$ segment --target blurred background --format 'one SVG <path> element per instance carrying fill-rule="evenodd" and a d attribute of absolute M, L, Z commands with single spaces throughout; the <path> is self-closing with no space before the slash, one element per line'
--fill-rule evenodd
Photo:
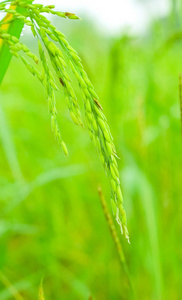
<path fill-rule="evenodd" d="M 124 250 L 129 271 L 135 292 L 135 299 L 181 299 L 182 257 L 182 223 L 181 219 L 182 207 L 182 177 L 181 173 L 182 159 L 181 151 L 182 147 L 179 90 L 179 75 L 182 71 L 182 2 L 176 0 L 150 1 L 146 0 L 120 1 L 114 0 L 110 2 L 96 1 L 57 1 L 39 1 L 45 4 L 56 4 L 59 11 L 70 11 L 79 15 L 83 21 L 61 20 L 57 17 L 51 19 L 81 56 L 84 66 L 98 94 L 113 135 L 119 157 L 118 163 L 131 242 L 130 246 L 117 230 Z M 62 90 L 56 94 L 59 120 L 63 138 L 68 146 L 69 154 L 66 158 L 54 139 L 50 126 L 50 120 L 43 88 L 27 71 L 18 59 L 13 58 L 0 89 L 0 254 L 0 299 L 37 299 L 39 284 L 43 276 L 46 299 L 133 299 L 126 275 L 121 264 L 104 215 L 97 190 L 100 184 L 110 210 L 110 191 L 107 178 L 86 130 L 75 126 L 71 121 Z M 37 45 L 31 34 L 26 28 L 21 39 L 32 51 L 37 52 Z M 12 297 L 12 289 L 19 291 L 22 296 Z"/>

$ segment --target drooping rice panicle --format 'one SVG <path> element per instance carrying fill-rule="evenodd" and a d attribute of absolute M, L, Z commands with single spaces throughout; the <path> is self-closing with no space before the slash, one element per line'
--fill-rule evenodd
<path fill-rule="evenodd" d="M 84 70 L 81 60 L 76 51 L 70 46 L 65 37 L 42 13 L 46 13 L 59 16 L 63 18 L 78 19 L 76 15 L 72 13 L 54 11 L 54 5 L 45 6 L 41 4 L 31 4 L 24 0 L 17 0 L 13 1 L 5 1 L 11 4 L 15 9 L 9 9 L 3 4 L 0 8 L 1 10 L 13 15 L 13 19 L 21 19 L 26 25 L 30 26 L 33 33 L 39 40 L 39 54 L 42 64 L 44 77 L 36 70 L 34 66 L 29 63 L 25 58 L 21 57 L 23 62 L 32 75 L 38 78 L 45 87 L 49 110 L 51 117 L 52 130 L 56 139 L 67 155 L 67 150 L 66 146 L 62 139 L 57 120 L 57 114 L 55 97 L 54 93 L 55 85 L 48 61 L 41 44 L 41 40 L 46 49 L 50 58 L 51 63 L 61 84 L 64 88 L 67 105 L 74 123 L 83 126 L 81 115 L 78 103 L 72 83 L 67 71 L 68 66 L 64 56 L 67 56 L 70 67 L 76 79 L 81 90 L 84 104 L 85 115 L 90 136 L 93 141 L 98 152 L 103 165 L 109 178 L 111 189 L 111 200 L 113 211 L 117 221 L 122 231 L 129 242 L 128 231 L 126 225 L 126 214 L 123 205 L 123 199 L 121 189 L 117 162 L 116 159 L 116 151 L 112 136 L 106 118 L 103 113 L 103 110 L 93 86 Z M 12 54 L 19 58 L 18 52 L 22 51 L 28 56 L 38 63 L 38 58 L 23 44 L 17 39 L 0 29 L 0 37 L 9 48 Z M 23 15 L 15 11 L 17 6 L 23 7 L 27 11 Z M 55 43 L 59 43 L 61 47 L 62 51 L 60 49 Z"/>
<path fill-rule="evenodd" d="M 2 39 L 5 45 L 6 44 L 9 48 L 10 52 L 18 58 L 19 57 L 18 53 L 19 51 L 23 51 L 26 55 L 33 59 L 36 64 L 38 64 L 38 60 L 39 61 L 36 55 L 31 52 L 26 45 L 22 44 L 16 37 L 12 36 L 4 30 L 3 31 L 0 27 L 0 39 Z"/>
<path fill-rule="evenodd" d="M 76 96 L 73 88 L 71 84 L 71 80 L 67 72 L 66 71 L 67 66 L 65 61 L 64 60 L 63 55 L 58 47 L 52 42 L 48 39 L 47 35 L 47 31 L 43 28 L 41 26 L 40 31 L 40 35 L 45 46 L 49 54 L 53 68 L 55 69 L 56 73 L 61 84 L 64 87 L 67 104 L 70 112 L 70 115 L 75 124 L 83 126 L 82 120 L 81 119 L 81 115 Z"/>
<path fill-rule="evenodd" d="M 123 199 L 120 184 L 118 168 L 116 158 L 116 152 L 111 133 L 105 117 L 102 111 L 102 108 L 98 100 L 98 97 L 94 90 L 93 86 L 90 81 L 82 65 L 81 60 L 78 55 L 76 51 L 69 45 L 65 38 L 63 34 L 56 30 L 55 26 L 50 23 L 50 21 L 44 23 L 44 26 L 49 36 L 54 35 L 57 39 L 71 61 L 70 62 L 71 67 L 74 74 L 78 82 L 81 89 L 84 101 L 85 106 L 85 110 L 87 122 L 87 126 L 89 130 L 90 135 L 99 153 L 102 162 L 105 168 L 110 180 L 112 195 L 111 199 L 113 211 L 116 217 L 117 222 L 120 226 L 121 230 L 125 235 L 128 240 L 128 231 L 126 225 L 126 215 L 125 211 L 123 207 Z M 55 51 L 55 46 L 50 48 L 53 50 L 52 57 L 54 57 Z M 40 13 L 35 16 L 37 22 Z M 47 37 L 46 37 L 48 45 L 50 43 Z M 50 30 L 51 34 L 47 30 L 47 26 Z M 40 27 L 43 23 L 38 23 Z"/>
<path fill-rule="evenodd" d="M 43 67 L 45 76 L 44 83 L 45 81 L 46 96 L 48 104 L 48 108 L 49 112 L 51 115 L 51 128 L 54 134 L 55 138 L 58 142 L 58 143 L 62 148 L 66 156 L 68 155 L 68 151 L 66 145 L 61 136 L 61 134 L 57 119 L 57 115 L 56 102 L 54 90 L 57 89 L 56 84 L 55 86 L 54 80 L 49 68 L 48 63 L 41 44 L 39 40 L 39 52 L 40 58 L 42 62 Z"/>

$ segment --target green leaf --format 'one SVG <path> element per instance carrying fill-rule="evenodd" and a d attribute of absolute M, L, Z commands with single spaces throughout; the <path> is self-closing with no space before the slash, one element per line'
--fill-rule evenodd
<path fill-rule="evenodd" d="M 0 50 L 0 86 L 2 82 L 5 75 L 11 59 L 12 55 L 9 50 L 8 46 L 3 44 L 1 49 Z M 24 24 L 22 20 L 16 19 L 9 25 L 8 33 L 18 38 L 19 38 L 23 28 Z M 20 7 L 17 7 L 17 12 L 22 13 L 26 12 L 25 11 L 25 9 Z M 30 1 L 31 4 L 34 1 Z"/>

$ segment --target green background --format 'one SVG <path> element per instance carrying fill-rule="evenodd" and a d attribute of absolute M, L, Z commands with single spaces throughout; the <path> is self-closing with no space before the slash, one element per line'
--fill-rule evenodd
<path fill-rule="evenodd" d="M 89 299 L 90 295 L 95 299 L 133 299 L 128 280 L 121 264 L 102 209 L 97 190 L 101 186 L 110 210 L 110 191 L 108 181 L 86 128 L 77 127 L 72 122 L 67 109 L 62 88 L 56 94 L 59 121 L 63 139 L 66 143 L 70 154 L 66 158 L 54 139 L 50 126 L 50 120 L 43 88 L 27 71 L 21 61 L 13 57 L 0 90 L 0 271 L 0 299 L 22 299 L 11 296 L 10 283 L 22 295 L 23 299 L 37 299 L 39 285 L 42 277 L 46 299 Z M 127 31 L 114 37 L 100 31 L 94 24 L 87 20 L 77 21 L 53 19 L 53 23 L 67 36 L 69 42 L 78 52 L 82 59 L 84 67 L 98 94 L 113 135 L 119 158 L 118 162 L 131 242 L 130 246 L 120 234 L 117 224 L 118 235 L 122 243 L 135 292 L 136 299 L 181 299 L 182 224 L 181 220 L 182 206 L 182 177 L 181 173 L 182 159 L 181 152 L 182 148 L 179 91 L 179 75 L 182 70 L 182 59 L 181 22 L 172 9 L 166 18 L 153 21 L 143 35 L 132 35 Z M 25 31 L 21 40 L 36 53 L 36 44 L 29 32 Z M 82 108 L 82 100 L 78 91 L 79 103 Z"/>

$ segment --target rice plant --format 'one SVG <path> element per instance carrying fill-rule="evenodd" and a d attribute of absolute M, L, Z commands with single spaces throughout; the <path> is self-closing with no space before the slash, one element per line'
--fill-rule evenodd
<path fill-rule="evenodd" d="M 84 113 L 89 134 L 97 150 L 102 163 L 109 179 L 111 188 L 111 200 L 113 212 L 120 227 L 121 231 L 129 242 L 129 237 L 126 225 L 126 214 L 124 209 L 117 162 L 117 155 L 116 150 L 107 120 L 105 116 L 97 94 L 85 71 L 78 53 L 70 46 L 63 33 L 57 30 L 55 26 L 45 17 L 44 13 L 58 16 L 61 18 L 67 18 L 71 20 L 75 20 L 79 19 L 74 13 L 54 11 L 54 5 L 45 6 L 41 4 L 34 4 L 30 1 L 14 0 L 16 1 L 3 1 L 0 5 L 0 11 L 7 13 L 6 17 L 0 21 L 0 65 L 2 65 L 0 78 L 0 82 L 2 81 L 12 55 L 21 60 L 29 72 L 40 81 L 44 88 L 51 121 L 51 128 L 55 138 L 62 149 L 65 155 L 68 155 L 67 147 L 62 136 L 60 127 L 58 123 L 55 93 L 58 89 L 56 82 L 57 78 L 62 89 L 64 89 L 66 102 L 72 119 L 75 124 L 82 127 L 84 126 L 78 101 L 68 70 L 71 69 L 77 81 L 82 94 L 82 98 L 84 105 Z M 26 45 L 22 44 L 19 37 L 22 29 L 25 25 L 30 27 L 33 35 L 37 40 L 39 53 L 39 57 L 30 51 Z M 41 64 L 41 71 L 36 68 L 37 64 Z"/>
<path fill-rule="evenodd" d="M 151 10 L 147 10 L 147 4 L 160 13 L 160 1 L 147 1 L 143 3 L 133 0 L 134 6 L 150 16 L 147 22 L 148 26 L 134 26 L 116 31 L 111 31 L 115 23 L 123 21 L 122 17 L 127 9 L 128 1 L 96 3 L 98 10 L 93 13 L 95 1 L 82 1 L 77 0 L 63 1 L 51 0 L 50 4 L 59 4 L 54 8 L 45 6 L 50 3 L 46 0 L 40 2 L 45 5 L 34 8 L 37 1 L 1 2 L 0 18 L 1 22 L 0 57 L 0 258 L 0 300 L 17 299 L 84 299 L 114 300 L 147 299 L 181 299 L 181 281 L 182 273 L 181 264 L 182 242 L 181 236 L 182 188 L 181 114 L 180 109 L 182 101 L 182 74 L 181 33 L 181 4 L 176 2 L 175 9 L 173 4 L 161 15 L 151 16 Z M 103 197 L 110 194 L 111 171 L 111 162 L 106 163 L 106 135 L 101 125 L 106 126 L 106 120 L 103 116 L 103 108 L 112 132 L 120 159 L 118 165 L 127 217 L 132 245 L 127 243 L 112 213 L 111 202 Z M 90 136 L 98 149 L 102 149 L 104 168 L 100 162 L 98 154 L 90 140 Z M 99 96 L 95 95 L 84 72 L 85 70 Z M 90 18 L 84 11 L 91 5 Z M 75 8 L 81 2 L 83 6 L 76 9 L 68 5 L 72 2 Z M 74 48 L 83 61 L 77 61 Z M 105 168 L 110 180 L 103 175 Z M 103 187 L 99 191 L 99 198 L 97 192 L 98 185 Z M 103 24 L 103 20 L 108 23 L 106 30 Z M 43 289 L 40 282 L 43 275 Z M 136 21 L 132 13 L 132 23 Z M 111 192 L 113 200 L 116 193 Z M 107 19 L 107 8 L 110 12 Z M 104 125 L 100 120 L 100 112 Z M 82 20 L 75 16 L 74 11 Z"/>

